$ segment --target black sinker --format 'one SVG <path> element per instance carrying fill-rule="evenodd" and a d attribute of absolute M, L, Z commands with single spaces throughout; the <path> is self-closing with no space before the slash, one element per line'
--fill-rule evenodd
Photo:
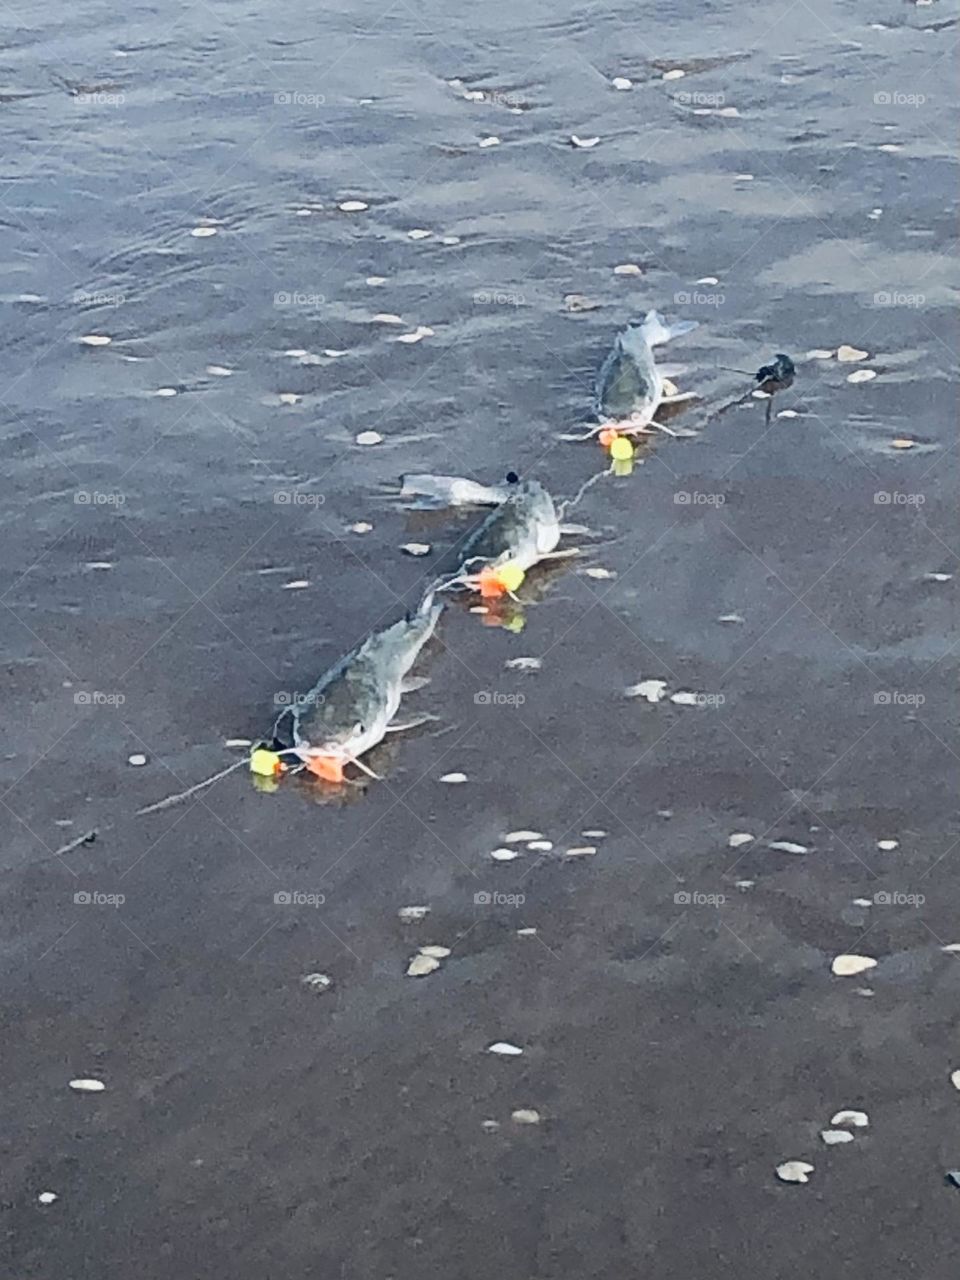
<path fill-rule="evenodd" d="M 783 353 L 777 353 L 772 364 L 759 369 L 755 376 L 757 382 L 762 383 L 766 381 L 784 382 L 793 377 L 795 373 L 794 363 L 790 357 Z"/>

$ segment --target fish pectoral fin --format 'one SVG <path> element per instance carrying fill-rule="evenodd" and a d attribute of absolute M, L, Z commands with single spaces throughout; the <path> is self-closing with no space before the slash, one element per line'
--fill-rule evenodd
<path fill-rule="evenodd" d="M 686 392 L 668 396 L 663 396 L 660 402 L 662 405 L 671 404 L 688 401 L 694 399 L 698 399 L 699 395 L 695 392 Z"/>
<path fill-rule="evenodd" d="M 408 676 L 403 679 L 401 683 L 401 693 L 405 694 L 416 691 L 424 687 L 430 683 L 430 677 L 422 676 Z"/>
<path fill-rule="evenodd" d="M 410 729 L 415 728 L 427 723 L 438 722 L 440 717 L 427 713 L 411 720 L 403 722 L 393 721 L 387 725 L 385 732 L 390 733 L 406 731 Z"/>
<path fill-rule="evenodd" d="M 574 557 L 583 554 L 582 548 L 573 548 L 557 550 L 543 554 L 539 558 L 540 561 L 563 559 Z"/>
<path fill-rule="evenodd" d="M 560 524 L 559 529 L 562 536 L 599 536 L 596 532 L 581 524 Z"/>

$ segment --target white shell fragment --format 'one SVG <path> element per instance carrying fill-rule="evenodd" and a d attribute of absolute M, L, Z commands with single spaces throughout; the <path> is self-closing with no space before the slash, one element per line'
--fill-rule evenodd
<path fill-rule="evenodd" d="M 571 135 L 570 141 L 575 148 L 582 149 L 590 149 L 599 144 L 600 140 L 599 136 L 595 136 L 586 138 L 582 138 L 576 135 Z"/>
<path fill-rule="evenodd" d="M 309 580 L 303 579 L 298 579 L 282 584 L 281 589 L 286 590 L 300 590 L 307 589 L 310 585 Z"/>
<path fill-rule="evenodd" d="M 331 989 L 333 979 L 327 975 L 319 972 L 315 972 L 304 975 L 301 979 L 301 983 L 314 992 L 318 993 Z"/>
<path fill-rule="evenodd" d="M 383 437 L 380 433 L 371 430 L 362 432 L 357 435 L 355 439 L 355 443 L 362 446 L 369 446 L 376 445 L 382 442 Z"/>
<path fill-rule="evenodd" d="M 869 1123 L 868 1113 L 858 1110 L 845 1109 L 838 1112 L 833 1116 L 830 1122 L 831 1126 L 840 1126 L 867 1127 Z"/>
<path fill-rule="evenodd" d="M 522 1055 L 523 1049 L 508 1042 L 497 1041 L 488 1046 L 487 1052 L 502 1056 L 517 1056 Z"/>
<path fill-rule="evenodd" d="M 814 1166 L 806 1162 L 798 1160 L 791 1160 L 778 1165 L 776 1169 L 776 1175 L 782 1181 L 788 1183 L 808 1183 L 810 1174 L 814 1171 Z"/>
<path fill-rule="evenodd" d="M 440 777 L 439 781 L 443 783 L 454 784 L 459 784 L 467 782 L 467 775 L 459 772 L 451 772 Z"/>
<path fill-rule="evenodd" d="M 617 577 L 616 572 L 600 566 L 593 566 L 583 570 L 584 575 L 596 580 L 609 580 Z"/>
<path fill-rule="evenodd" d="M 451 949 L 443 946 L 435 945 L 424 945 L 419 948 L 419 953 L 426 956 L 437 959 L 445 959 L 451 955 Z"/>
<path fill-rule="evenodd" d="M 542 665 L 542 660 L 536 657 L 523 656 L 507 660 L 504 664 L 505 668 L 510 670 L 531 671 L 540 669 Z"/>
<path fill-rule="evenodd" d="M 857 362 L 868 358 L 869 354 L 867 351 L 858 349 L 848 344 L 841 344 L 836 353 L 836 357 L 839 362 Z"/>
<path fill-rule="evenodd" d="M 847 378 L 847 382 L 856 384 L 863 383 L 874 379 L 877 375 L 875 370 L 869 369 L 862 369 L 852 372 Z"/>
<path fill-rule="evenodd" d="M 666 682 L 661 680 L 649 679 L 629 687 L 625 691 L 625 697 L 641 697 L 651 703 L 657 703 L 665 696 Z"/>
<path fill-rule="evenodd" d="M 395 341 L 406 344 L 414 344 L 426 337 L 434 336 L 434 330 L 428 326 L 420 325 L 415 331 L 403 334 L 398 336 Z"/>
<path fill-rule="evenodd" d="M 612 79 L 611 84 L 614 89 L 621 91 L 625 91 L 629 90 L 633 87 L 633 83 L 629 78 L 618 76 Z"/>
<path fill-rule="evenodd" d="M 359 200 L 348 200 L 338 204 L 339 211 L 350 213 L 364 211 L 370 207 L 366 202 Z"/>
<path fill-rule="evenodd" d="M 607 837 L 608 831 L 601 829 L 584 829 L 581 833 L 586 839 L 602 839 Z"/>
<path fill-rule="evenodd" d="M 832 960 L 831 971 L 836 976 L 854 976 L 874 967 L 878 964 L 877 959 L 854 954 L 841 954 Z M 836 1119 L 830 1123 L 837 1123 Z"/>
<path fill-rule="evenodd" d="M 427 954 L 419 953 L 411 959 L 406 970 L 406 976 L 413 977 L 424 977 L 440 968 L 440 960 Z"/>
<path fill-rule="evenodd" d="M 727 624 L 742 624 L 745 622 L 745 618 L 741 615 L 737 613 L 729 613 L 718 617 L 716 622 Z"/>
<path fill-rule="evenodd" d="M 490 135 L 479 140 L 478 147 L 485 149 L 500 145 L 501 140 L 498 136 Z"/>
<path fill-rule="evenodd" d="M 49 1191 L 40 1192 L 37 1198 L 39 1203 L 45 1205 L 51 1204 L 57 1201 L 58 1197 L 55 1193 Z"/>
<path fill-rule="evenodd" d="M 229 738 L 224 743 L 224 748 L 248 748 L 252 746 L 252 740 L 247 738 Z"/>
<path fill-rule="evenodd" d="M 695 283 L 699 285 L 715 285 L 719 284 L 719 278 L 712 276 L 706 276 L 697 280 Z"/>
<path fill-rule="evenodd" d="M 128 764 L 135 767 L 140 767 L 146 765 L 147 761 L 146 755 L 139 753 L 129 755 L 128 760 Z"/>
<path fill-rule="evenodd" d="M 520 855 L 516 849 L 505 847 L 500 847 L 491 851 L 490 856 L 493 860 L 504 862 L 511 861 L 517 859 Z"/>
<path fill-rule="evenodd" d="M 112 341 L 111 337 L 105 335 L 95 334 L 90 334 L 79 337 L 78 341 L 82 344 L 93 347 L 109 345 Z"/>
<path fill-rule="evenodd" d="M 416 557 L 420 557 L 428 555 L 432 549 L 430 544 L 411 542 L 412 543 L 403 544 L 400 549 L 407 554 Z"/>
<path fill-rule="evenodd" d="M 232 376 L 234 371 L 224 366 L 216 365 L 208 365 L 205 371 L 209 376 L 224 377 Z"/>
<path fill-rule="evenodd" d="M 568 858 L 596 855 L 597 851 L 596 846 L 588 845 L 590 846 L 582 846 L 572 847 L 565 850 L 564 856 Z"/>
<path fill-rule="evenodd" d="M 351 531 L 358 534 L 365 534 L 372 531 L 373 525 L 365 521 L 357 521 L 349 527 Z"/>
<path fill-rule="evenodd" d="M 701 697 L 695 693 L 690 691 L 678 691 L 670 695 L 670 701 L 676 705 L 695 706 L 699 705 L 701 701 Z"/>
<path fill-rule="evenodd" d="M 190 230 L 190 235 L 195 238 L 208 238 L 218 234 L 218 228 L 210 226 L 198 226 Z"/>
<path fill-rule="evenodd" d="M 808 847 L 789 841 L 776 841 L 768 843 L 768 847 L 772 850 L 793 854 L 804 854 L 808 852 Z"/>
<path fill-rule="evenodd" d="M 960 1068 L 952 1072 L 950 1076 L 951 1082 L 956 1089 L 960 1090 Z"/>
<path fill-rule="evenodd" d="M 752 834 L 744 832 L 734 832 L 728 838 L 728 847 L 735 849 L 752 842 L 755 838 Z"/>
<path fill-rule="evenodd" d="M 854 1141 L 854 1136 L 849 1130 L 839 1129 L 829 1129 L 821 1131 L 820 1136 L 825 1145 L 836 1145 Z"/>
<path fill-rule="evenodd" d="M 408 238 L 415 241 L 426 239 L 432 236 L 433 232 L 430 230 L 422 228 L 415 228 L 408 231 L 407 234 Z"/>
<path fill-rule="evenodd" d="M 399 315 L 392 313 L 377 313 L 372 318 L 372 322 L 393 325 L 401 325 L 404 323 L 402 319 Z"/>
<path fill-rule="evenodd" d="M 685 70 L 679 68 L 675 68 L 665 72 L 661 78 L 665 81 L 671 81 L 676 79 L 683 78 L 686 74 Z"/>
<path fill-rule="evenodd" d="M 365 282 L 368 286 L 375 287 L 381 286 L 387 282 L 387 277 L 376 275 L 372 275 L 365 278 Z"/>
<path fill-rule="evenodd" d="M 537 831 L 529 830 L 517 830 L 506 834 L 503 838 L 504 842 L 508 844 L 513 843 L 524 843 L 541 839 L 543 834 Z"/>
<path fill-rule="evenodd" d="M 899 847 L 899 841 L 892 839 L 877 840 L 877 849 L 884 851 L 893 851 Z"/>
<path fill-rule="evenodd" d="M 398 910 L 398 916 L 401 921 L 405 923 L 412 923 L 421 921 L 430 913 L 430 907 L 426 905 L 413 905 L 403 907 Z"/>
<path fill-rule="evenodd" d="M 535 1125 L 540 1123 L 541 1117 L 539 1112 L 534 1109 L 516 1109 L 511 1114 L 511 1118 L 516 1124 L 531 1125 Z"/>
<path fill-rule="evenodd" d="M 95 1093 L 104 1091 L 106 1087 L 102 1081 L 92 1078 L 77 1078 L 69 1081 L 69 1087 L 76 1092 L 87 1093 Z"/>
<path fill-rule="evenodd" d="M 299 394 L 290 392 L 279 393 L 278 399 L 280 403 L 286 405 L 296 405 L 302 398 Z"/>
<path fill-rule="evenodd" d="M 155 397 L 166 398 L 175 397 L 178 393 L 175 387 L 163 387 L 158 389 L 153 393 Z"/>
<path fill-rule="evenodd" d="M 636 263 L 629 262 L 615 266 L 613 270 L 615 275 L 632 276 L 638 276 L 642 274 L 642 268 Z"/>
<path fill-rule="evenodd" d="M 527 843 L 527 849 L 534 852 L 550 852 L 554 847 L 552 842 L 548 840 L 534 840 Z"/>

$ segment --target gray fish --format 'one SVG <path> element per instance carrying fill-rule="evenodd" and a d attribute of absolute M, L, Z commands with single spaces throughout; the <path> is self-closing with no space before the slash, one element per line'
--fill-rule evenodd
<path fill-rule="evenodd" d="M 512 486 L 508 498 L 492 511 L 462 546 L 459 561 L 461 573 L 475 574 L 485 567 L 496 568 L 509 562 L 525 571 L 553 552 L 559 543 L 561 533 L 559 517 L 552 497 L 538 481 L 530 480 Z"/>
<path fill-rule="evenodd" d="M 650 423 L 663 398 L 662 370 L 657 369 L 652 348 L 692 331 L 698 327 L 697 321 L 681 321 L 669 326 L 656 311 L 649 311 L 640 325 L 629 324 L 617 337 L 598 374 L 595 389 L 595 411 L 600 423 L 616 423 L 639 431 Z"/>
<path fill-rule="evenodd" d="M 433 633 L 443 607 L 429 591 L 416 611 L 381 631 L 373 633 L 329 670 L 295 706 L 284 709 L 274 725 L 274 749 L 298 757 L 310 771 L 330 782 L 341 782 L 345 764 L 358 762 L 358 758 L 379 743 L 391 728 L 405 688 L 405 679 L 420 652 Z"/>
<path fill-rule="evenodd" d="M 510 491 L 510 486 L 506 484 L 487 486 L 465 477 L 421 473 L 402 475 L 399 498 L 415 498 L 420 500 L 419 506 L 427 507 L 492 506 L 504 502 Z"/>

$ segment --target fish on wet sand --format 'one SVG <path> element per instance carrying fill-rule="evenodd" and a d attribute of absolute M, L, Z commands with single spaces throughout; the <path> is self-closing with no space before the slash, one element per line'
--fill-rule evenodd
<path fill-rule="evenodd" d="M 507 498 L 489 514 L 463 545 L 460 551 L 458 573 L 445 586 L 463 585 L 478 589 L 483 596 L 495 597 L 514 593 L 529 569 L 543 560 L 568 553 L 556 551 L 561 535 L 560 515 L 551 496 L 539 481 L 529 480 L 512 486 Z"/>
<path fill-rule="evenodd" d="M 273 749 L 287 761 L 301 762 L 312 773 L 326 781 L 338 784 L 344 780 L 344 767 L 351 763 L 370 773 L 359 758 L 382 741 L 387 733 L 422 723 L 423 718 L 405 725 L 393 723 L 404 692 L 424 682 L 406 680 L 423 646 L 433 634 L 444 605 L 429 591 L 414 612 L 369 637 L 332 667 L 300 701 L 280 712 L 273 729 Z"/>
<path fill-rule="evenodd" d="M 617 335 L 612 349 L 602 364 L 595 384 L 595 410 L 600 426 L 613 426 L 622 433 L 640 433 L 660 425 L 653 422 L 655 413 L 665 398 L 663 380 L 667 367 L 657 367 L 653 348 L 691 332 L 699 326 L 697 321 L 680 321 L 670 325 L 655 311 L 649 311 L 640 324 L 630 324 Z"/>

